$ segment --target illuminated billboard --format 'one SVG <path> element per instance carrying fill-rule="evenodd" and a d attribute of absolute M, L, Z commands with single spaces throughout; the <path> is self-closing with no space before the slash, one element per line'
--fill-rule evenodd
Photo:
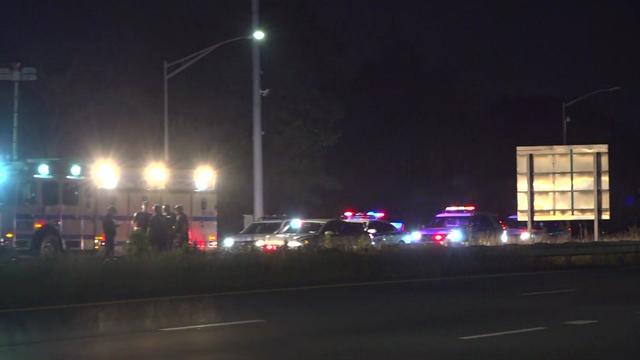
<path fill-rule="evenodd" d="M 531 213 L 534 221 L 557 220 L 585 220 L 610 219 L 610 199 L 608 145 L 569 145 L 565 146 L 517 146 L 517 213 L 519 221 L 527 221 Z"/>

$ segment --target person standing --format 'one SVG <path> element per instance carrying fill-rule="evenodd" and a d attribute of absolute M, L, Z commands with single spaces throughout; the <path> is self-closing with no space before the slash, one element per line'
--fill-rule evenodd
<path fill-rule="evenodd" d="M 167 250 L 171 250 L 176 237 L 176 233 L 175 229 L 176 223 L 176 214 L 172 212 L 171 205 L 166 204 L 162 207 L 162 211 L 164 216 L 167 229 L 167 237 L 166 242 L 167 240 L 166 246 Z"/>
<path fill-rule="evenodd" d="M 151 245 L 153 249 L 159 252 L 166 250 L 166 245 L 168 236 L 167 233 L 167 226 L 165 216 L 163 216 L 161 206 L 157 204 L 153 206 L 153 214 L 150 219 L 149 228 L 149 238 Z"/>
<path fill-rule="evenodd" d="M 187 216 L 184 211 L 184 207 L 182 205 L 178 205 L 175 207 L 176 213 L 176 223 L 175 227 L 176 239 L 176 248 L 182 248 L 188 246 L 189 240 L 189 221 Z"/>
<path fill-rule="evenodd" d="M 133 217 L 133 226 L 134 230 L 138 230 L 145 234 L 148 232 L 150 221 L 152 215 L 148 211 L 148 205 L 149 207 L 148 201 L 143 201 L 141 206 L 141 210 L 135 213 Z"/>
<path fill-rule="evenodd" d="M 113 257 L 115 252 L 115 240 L 117 229 L 117 225 L 115 221 L 116 210 L 114 206 L 110 206 L 107 210 L 107 212 L 103 219 L 103 230 L 105 238 L 105 257 Z"/>

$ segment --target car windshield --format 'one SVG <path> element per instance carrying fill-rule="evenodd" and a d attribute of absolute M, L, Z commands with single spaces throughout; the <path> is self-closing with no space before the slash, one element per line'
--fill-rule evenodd
<path fill-rule="evenodd" d="M 241 231 L 241 234 L 271 234 L 276 232 L 280 228 L 281 224 L 280 222 L 256 222 L 249 225 L 248 227 Z"/>
<path fill-rule="evenodd" d="M 469 217 L 457 216 L 451 216 L 447 217 L 438 217 L 434 218 L 432 222 L 430 223 L 430 227 L 438 227 L 442 228 L 449 227 L 456 227 L 465 226 L 469 224 Z"/>
<path fill-rule="evenodd" d="M 292 234 L 314 234 L 318 232 L 321 228 L 323 224 L 318 222 L 303 222 L 298 228 L 291 227 L 289 223 L 284 230 L 283 233 Z"/>

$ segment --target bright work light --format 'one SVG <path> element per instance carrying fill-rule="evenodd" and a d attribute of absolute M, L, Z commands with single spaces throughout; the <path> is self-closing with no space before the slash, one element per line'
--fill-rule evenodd
<path fill-rule="evenodd" d="M 72 177 L 80 177 L 82 174 L 82 167 L 78 164 L 72 164 L 70 167 L 69 172 Z"/>
<path fill-rule="evenodd" d="M 194 180 L 196 191 L 204 191 L 213 189 L 215 187 L 216 179 L 216 174 L 212 167 L 208 165 L 202 165 L 195 169 L 194 174 Z"/>
<path fill-rule="evenodd" d="M 95 184 L 98 188 L 105 189 L 115 189 L 117 186 L 120 179 L 120 168 L 113 160 L 109 159 L 103 159 L 96 161 L 91 168 L 91 176 Z"/>
<path fill-rule="evenodd" d="M 144 178 L 149 188 L 154 189 L 164 189 L 168 181 L 169 175 L 169 171 L 164 163 L 158 162 L 152 162 L 145 168 L 144 173 Z"/>
<path fill-rule="evenodd" d="M 37 176 L 40 177 L 49 177 L 51 174 L 49 165 L 45 163 L 42 163 L 38 165 L 37 170 Z"/>

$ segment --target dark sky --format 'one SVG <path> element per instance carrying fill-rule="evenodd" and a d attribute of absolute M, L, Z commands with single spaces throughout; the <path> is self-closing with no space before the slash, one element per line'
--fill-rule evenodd
<path fill-rule="evenodd" d="M 483 208 L 507 215 L 515 210 L 515 146 L 552 144 L 561 142 L 560 104 L 567 100 L 601 87 L 622 86 L 621 92 L 600 95 L 572 107 L 569 137 L 571 143 L 611 143 L 615 216 L 628 220 L 639 207 L 632 201 L 640 186 L 636 140 L 639 131 L 638 116 L 640 5 L 633 1 L 323 1 L 263 0 L 260 20 L 269 37 L 262 47 L 263 86 L 271 91 L 264 99 L 265 157 L 268 211 L 330 216 L 346 207 L 377 207 L 417 222 L 450 202 L 474 202 Z M 1 6 L 5 15 L 0 33 L 0 65 L 5 66 L 16 61 L 39 68 L 40 80 L 24 86 L 22 137 L 25 156 L 83 156 L 108 152 L 137 161 L 161 156 L 162 60 L 178 58 L 216 42 L 250 32 L 250 1 L 57 1 L 8 1 Z M 249 43 L 239 42 L 220 49 L 175 78 L 169 84 L 174 151 L 179 159 L 212 159 L 221 169 L 221 209 L 234 218 L 250 209 L 251 196 L 250 177 L 251 68 Z M 9 151 L 11 95 L 9 82 L 0 85 L 1 151 Z"/>

